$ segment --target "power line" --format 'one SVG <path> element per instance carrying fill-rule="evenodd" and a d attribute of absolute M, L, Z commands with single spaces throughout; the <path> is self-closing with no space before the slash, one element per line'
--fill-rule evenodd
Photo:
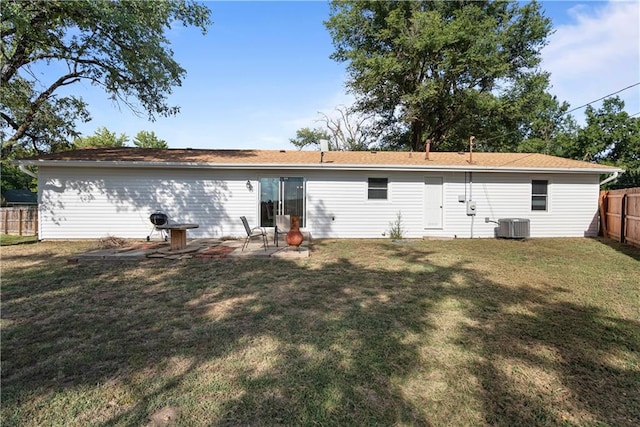
<path fill-rule="evenodd" d="M 640 81 L 636 83 L 631 85 L 617 91 L 604 96 L 600 98 L 593 101 L 587 103 L 583 105 L 570 110 L 564 113 L 564 115 L 568 114 L 572 112 L 590 105 L 591 104 L 612 96 L 634 87 L 640 85 Z"/>
<path fill-rule="evenodd" d="M 597 99 L 589 102 L 583 105 L 570 110 L 560 115 L 563 116 L 580 109 L 590 105 L 594 103 L 627 90 L 636 86 L 640 85 L 640 82 L 636 82 L 638 83 L 633 84 L 614 92 Z M 513 131 L 494 137 L 480 140 L 479 142 L 487 142 L 491 141 L 511 135 L 516 133 L 519 131 Z M 640 114 L 638 111 L 637 113 L 630 115 L 630 118 Z"/>

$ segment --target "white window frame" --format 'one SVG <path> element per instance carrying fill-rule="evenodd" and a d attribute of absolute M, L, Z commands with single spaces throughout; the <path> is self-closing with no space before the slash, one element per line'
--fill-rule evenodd
<path fill-rule="evenodd" d="M 547 179 L 531 179 L 531 193 L 530 204 L 532 212 L 549 212 L 549 203 L 550 201 L 549 197 L 550 181 Z M 535 187 L 534 183 L 540 183 L 545 182 L 545 193 L 534 193 L 534 187 Z M 541 198 L 544 197 L 544 209 L 535 209 L 534 204 L 534 198 Z"/>
<path fill-rule="evenodd" d="M 372 176 L 374 177 L 367 177 L 367 192 L 366 199 L 373 202 L 382 201 L 390 201 L 389 192 L 389 177 L 382 177 L 378 176 L 378 177 Z M 385 190 L 385 198 L 377 197 L 371 197 L 370 190 L 377 191 Z M 380 187 L 371 187 L 371 180 L 377 180 L 381 181 L 384 180 L 385 184 L 384 188 Z"/>

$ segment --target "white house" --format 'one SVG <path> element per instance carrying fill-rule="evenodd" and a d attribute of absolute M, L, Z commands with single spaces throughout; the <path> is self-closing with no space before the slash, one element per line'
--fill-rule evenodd
<path fill-rule="evenodd" d="M 127 238 L 145 238 L 153 228 L 148 216 L 156 211 L 165 212 L 172 221 L 198 223 L 199 228 L 188 231 L 192 238 L 234 236 L 245 234 L 239 216 L 246 216 L 251 226 L 273 227 L 276 213 L 300 215 L 302 228 L 318 238 L 379 238 L 389 235 L 390 225 L 400 218 L 405 237 L 494 237 L 497 220 L 504 218 L 529 219 L 530 237 L 592 236 L 597 233 L 598 200 L 601 174 L 617 175 L 622 170 L 612 167 L 532 153 L 472 153 L 431 152 L 428 156 L 422 152 L 336 152 L 300 151 L 97 148 L 58 153 L 19 161 L 23 165 L 38 165 L 39 234 L 41 239 L 74 239 L 103 237 L 109 235 Z"/>

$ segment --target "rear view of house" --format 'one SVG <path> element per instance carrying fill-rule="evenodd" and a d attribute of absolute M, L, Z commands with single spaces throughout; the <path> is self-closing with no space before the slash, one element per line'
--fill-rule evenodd
<path fill-rule="evenodd" d="M 111 235 L 126 238 L 146 238 L 152 226 L 148 216 L 157 211 L 165 212 L 172 221 L 197 223 L 200 227 L 190 232 L 190 238 L 240 236 L 245 232 L 240 217 L 246 216 L 250 224 L 274 228 L 276 214 L 300 215 L 302 228 L 318 238 L 380 238 L 389 235 L 390 225 L 400 219 L 405 238 L 442 237 L 449 238 L 494 237 L 500 219 L 523 219 L 531 237 L 591 236 L 596 234 L 600 175 L 621 173 L 617 168 L 539 154 L 523 153 L 474 153 L 472 160 L 468 153 L 441 153 L 391 152 L 336 152 L 302 151 L 97 148 L 58 153 L 20 161 L 23 165 L 38 165 L 40 239 L 96 238 Z"/>

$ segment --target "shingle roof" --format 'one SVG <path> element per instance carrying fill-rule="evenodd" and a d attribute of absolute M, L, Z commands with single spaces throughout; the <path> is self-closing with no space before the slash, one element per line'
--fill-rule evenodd
<path fill-rule="evenodd" d="M 321 153 L 317 151 L 279 150 L 215 150 L 193 149 L 165 149 L 115 148 L 110 147 L 67 151 L 40 156 L 36 158 L 24 159 L 21 163 L 32 164 L 50 164 L 50 162 L 99 162 L 125 164 L 158 164 L 169 163 L 173 166 L 182 164 L 191 166 L 199 164 L 213 166 L 218 165 L 239 166 L 292 166 L 313 168 L 321 166 Z M 473 163 L 469 163 L 470 153 L 440 152 L 431 152 L 427 161 L 424 152 L 354 151 L 335 151 L 323 153 L 321 167 L 360 168 L 369 166 L 374 169 L 386 167 L 432 169 L 541 169 L 586 170 L 613 172 L 620 168 L 535 153 L 489 153 L 473 152 Z"/>

